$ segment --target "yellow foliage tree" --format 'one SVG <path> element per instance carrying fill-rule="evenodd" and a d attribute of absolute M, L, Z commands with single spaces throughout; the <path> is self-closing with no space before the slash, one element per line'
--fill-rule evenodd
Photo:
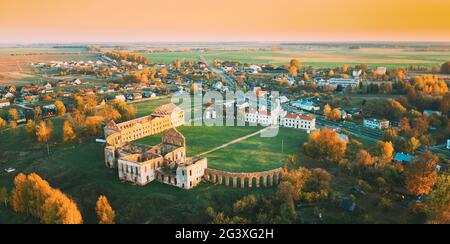
<path fill-rule="evenodd" d="M 388 141 L 389 142 L 379 142 L 378 145 L 379 150 L 380 154 L 380 162 L 383 166 L 389 163 L 393 160 L 394 154 L 394 147 L 392 142 Z"/>
<path fill-rule="evenodd" d="M 63 131 L 63 139 L 64 143 L 72 142 L 76 141 L 77 137 L 73 129 L 68 120 L 66 120 L 65 122 L 64 120 Z"/>
<path fill-rule="evenodd" d="M 28 213 L 40 219 L 42 223 L 49 224 L 81 224 L 83 221 L 80 213 L 74 201 L 72 200 L 60 191 L 51 187 L 48 183 L 35 173 L 32 173 L 27 176 L 21 173 L 14 178 L 14 188 L 12 192 L 11 201 L 12 206 L 15 211 Z"/>
<path fill-rule="evenodd" d="M 292 65 L 289 69 L 289 75 L 292 77 L 296 77 L 298 75 L 298 71 L 297 67 L 293 66 Z"/>
<path fill-rule="evenodd" d="M 17 110 L 15 109 L 10 109 L 8 112 L 8 113 L 10 120 L 15 121 L 17 121 L 19 119 L 19 115 Z"/>
<path fill-rule="evenodd" d="M 96 208 L 95 210 L 100 224 L 115 224 L 114 220 L 116 216 L 115 212 L 110 205 L 110 204 L 106 196 L 102 195 L 98 198 L 98 199 L 96 203 Z"/>
<path fill-rule="evenodd" d="M 50 153 L 49 148 L 49 144 L 48 144 L 51 139 L 53 135 L 53 124 L 49 121 L 47 124 L 45 121 L 41 121 L 39 125 L 36 126 L 36 135 L 37 139 L 40 143 L 48 145 L 47 146 L 47 151 L 49 155 Z"/>
<path fill-rule="evenodd" d="M 58 100 L 58 101 L 55 102 L 55 106 L 58 114 L 58 116 L 64 116 L 66 112 L 66 108 L 63 102 Z"/>
<path fill-rule="evenodd" d="M 7 123 L 1 116 L 0 118 L 0 129 L 6 128 L 7 127 Z"/>

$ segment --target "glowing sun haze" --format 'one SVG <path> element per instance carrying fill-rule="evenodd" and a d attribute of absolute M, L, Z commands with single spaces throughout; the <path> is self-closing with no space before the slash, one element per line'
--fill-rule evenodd
<path fill-rule="evenodd" d="M 260 0 L 157 0 L 79 0 L 73 1 L 51 0 L 0 0 L 0 42 L 7 43 L 24 42 L 113 42 L 176 41 L 450 41 L 450 0 L 445 0 Z"/>

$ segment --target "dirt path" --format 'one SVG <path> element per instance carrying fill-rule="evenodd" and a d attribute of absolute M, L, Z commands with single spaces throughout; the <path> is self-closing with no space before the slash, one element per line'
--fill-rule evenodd
<path fill-rule="evenodd" d="M 240 142 L 246 140 L 263 132 L 269 129 L 271 127 L 267 127 L 263 129 L 245 136 L 238 138 L 222 145 L 218 147 L 212 149 L 208 151 L 196 155 L 193 157 L 199 157 L 216 151 L 220 150 L 229 146 Z"/>

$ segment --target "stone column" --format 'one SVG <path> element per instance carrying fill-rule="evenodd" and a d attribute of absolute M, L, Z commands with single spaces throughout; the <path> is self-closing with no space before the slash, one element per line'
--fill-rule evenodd
<path fill-rule="evenodd" d="M 225 176 L 225 185 L 228 186 L 229 186 L 229 177 L 227 176 Z"/>
<path fill-rule="evenodd" d="M 256 178 L 256 188 L 260 188 L 260 176 Z"/>
<path fill-rule="evenodd" d="M 212 179 L 212 183 L 214 183 L 215 185 L 217 176 L 213 174 L 212 176 L 213 178 Z"/>
<path fill-rule="evenodd" d="M 273 175 L 269 175 L 269 179 L 270 177 L 269 181 L 269 185 L 272 186 L 273 186 L 273 179 L 274 181 L 273 177 L 275 177 Z"/>
<path fill-rule="evenodd" d="M 241 177 L 241 188 L 245 188 L 245 177 Z"/>
<path fill-rule="evenodd" d="M 267 187 L 267 176 L 264 176 L 263 179 L 263 187 Z"/>
<path fill-rule="evenodd" d="M 209 182 L 210 178 L 209 180 L 209 174 L 206 174 L 204 175 L 205 181 Z"/>
<path fill-rule="evenodd" d="M 253 179 L 253 177 L 249 177 L 248 180 L 249 184 L 248 182 L 248 187 L 251 188 L 252 188 L 253 181 L 252 183 Z"/>
<path fill-rule="evenodd" d="M 233 187 L 236 188 L 237 186 L 237 177 L 233 177 Z"/>
<path fill-rule="evenodd" d="M 223 181 L 223 176 L 221 175 L 217 176 L 220 178 L 218 179 L 219 185 L 222 185 Z"/>

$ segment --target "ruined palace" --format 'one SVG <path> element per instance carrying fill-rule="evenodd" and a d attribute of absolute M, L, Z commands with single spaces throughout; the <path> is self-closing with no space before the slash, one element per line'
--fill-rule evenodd
<path fill-rule="evenodd" d="M 142 186 L 156 180 L 185 189 L 190 189 L 199 184 L 203 177 L 207 164 L 207 158 L 188 158 L 186 154 L 186 141 L 183 135 L 175 129 L 177 127 L 184 124 L 184 111 L 180 110 L 173 103 L 159 107 L 152 115 L 117 124 L 113 121 L 109 122 L 104 130 L 107 144 L 105 148 L 105 161 L 107 166 L 111 168 L 117 168 L 119 177 L 122 180 L 131 182 Z M 162 142 L 155 146 L 138 145 L 131 141 L 163 132 Z"/>

